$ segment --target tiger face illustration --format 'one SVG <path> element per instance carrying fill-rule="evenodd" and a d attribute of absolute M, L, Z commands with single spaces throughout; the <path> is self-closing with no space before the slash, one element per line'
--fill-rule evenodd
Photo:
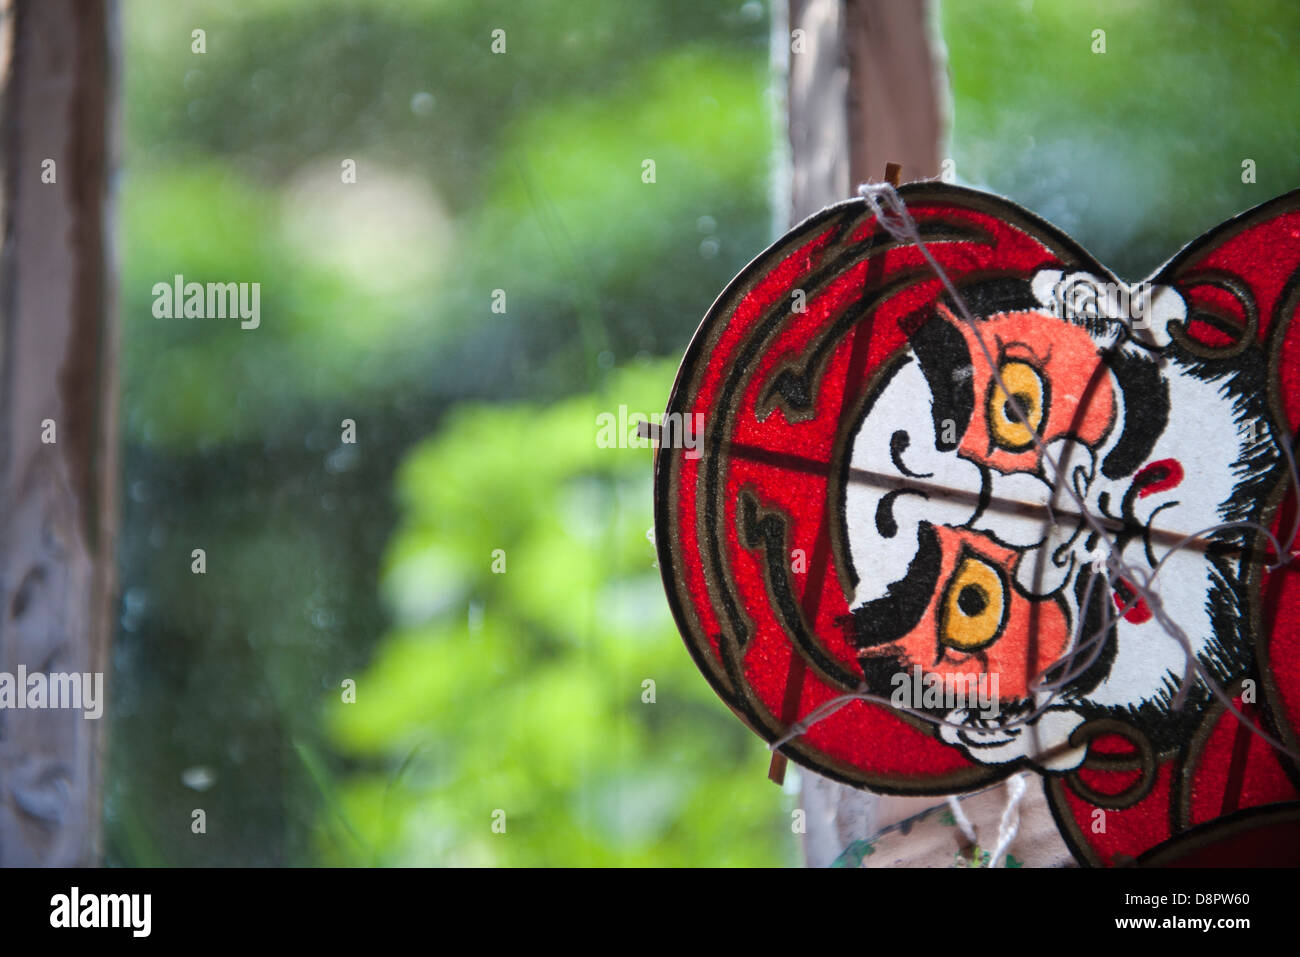
<path fill-rule="evenodd" d="M 1224 524 L 1256 521 L 1282 462 L 1265 401 L 1258 345 L 1213 360 L 1192 353 L 1172 333 L 1187 319 L 1187 304 L 1173 287 L 1122 288 L 1095 275 L 1043 268 L 1028 279 L 982 279 L 960 291 L 976 320 L 978 333 L 944 300 L 916 319 L 905 346 L 878 370 L 853 421 L 839 505 L 855 586 L 845 627 L 870 690 L 888 696 L 891 676 L 917 668 L 942 678 L 997 675 L 1001 713 L 993 719 L 972 708 L 932 709 L 942 740 L 987 766 L 1019 761 L 1056 772 L 1079 766 L 1087 748 L 1070 737 L 1083 722 L 1110 716 L 1141 728 L 1158 749 L 1175 744 L 1211 691 L 1197 679 L 1187 708 L 1172 707 L 1189 662 L 1181 636 L 1211 681 L 1224 681 L 1248 663 L 1246 578 L 1249 531 Z M 1140 583 L 1115 574 L 1116 558 L 1135 571 Z"/>

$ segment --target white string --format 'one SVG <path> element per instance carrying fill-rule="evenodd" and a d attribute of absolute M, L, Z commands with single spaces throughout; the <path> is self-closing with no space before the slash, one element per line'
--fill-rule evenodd
<path fill-rule="evenodd" d="M 972 855 L 978 851 L 978 841 L 973 825 L 962 809 L 959 801 L 955 795 L 947 795 L 946 800 L 950 810 L 961 832 L 965 837 L 972 850 Z"/>
<path fill-rule="evenodd" d="M 997 841 L 988 865 L 990 868 L 999 866 L 999 861 L 1017 835 L 1020 825 L 1019 806 L 1027 790 L 1027 772 L 1019 772 L 1006 781 L 1008 799 L 999 824 Z"/>

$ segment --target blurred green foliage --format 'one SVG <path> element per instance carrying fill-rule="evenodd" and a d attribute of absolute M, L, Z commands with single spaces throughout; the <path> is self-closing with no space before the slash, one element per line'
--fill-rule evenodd
<path fill-rule="evenodd" d="M 387 555 L 383 582 L 397 623 L 359 683 L 356 704 L 332 703 L 329 722 L 342 751 L 357 762 L 324 850 L 329 860 L 402 864 L 763 865 L 787 859 L 791 843 L 777 791 L 763 781 L 767 754 L 716 699 L 686 654 L 667 611 L 649 537 L 650 451 L 596 447 L 596 418 L 613 400 L 634 410 L 656 408 L 672 383 L 673 364 L 626 369 L 612 380 L 605 400 L 588 394 L 548 406 L 467 407 L 450 416 L 436 437 L 414 449 L 398 478 L 403 518 Z M 495 812 L 504 812 L 504 834 L 492 830 Z"/>
<path fill-rule="evenodd" d="M 1289 0 L 1116 0 L 984 3 L 950 0 L 940 6 L 954 103 L 951 148 L 958 180 L 1010 196 L 1072 234 L 1119 275 L 1133 282 L 1146 276 L 1183 246 L 1221 221 L 1300 185 L 1300 155 L 1295 148 L 1292 122 L 1300 80 L 1300 6 Z M 1243 160 L 1255 160 L 1256 182 L 1242 183 Z M 1104 53 L 1099 44 L 1093 31 L 1104 31 Z"/>
<path fill-rule="evenodd" d="M 649 451 L 595 447 L 597 409 L 663 410 L 674 361 L 715 293 L 771 237 L 770 161 L 777 125 L 768 105 L 768 27 L 761 4 L 560 2 L 129 2 L 125 5 L 126 162 L 121 194 L 125 467 L 122 622 L 116 646 L 107 818 L 108 860 L 114 864 L 793 863 L 796 849 L 782 792 L 764 781 L 767 752 L 712 694 L 677 636 L 653 562 Z M 261 282 L 261 326 L 152 317 L 152 286 L 178 273 L 190 281 Z M 192 808 L 208 812 L 208 835 L 190 833 Z M 192 549 L 206 549 L 207 574 L 191 574 Z M 507 53 L 491 53 L 491 30 L 507 30 Z M 508 574 L 491 574 L 494 548 L 505 549 Z M 507 812 L 507 835 L 490 830 L 495 808 Z M 357 444 L 341 442 L 343 420 L 356 422 Z M 641 702 L 643 680 L 657 681 L 655 704 Z M 342 703 L 344 680 L 356 681 L 356 704 Z M 192 52 L 192 30 L 204 29 L 206 53 Z M 643 160 L 656 161 L 655 183 L 642 182 Z M 493 290 L 506 293 L 506 313 L 492 312 Z M 356 162 L 356 183 L 342 181 L 344 160 Z"/>

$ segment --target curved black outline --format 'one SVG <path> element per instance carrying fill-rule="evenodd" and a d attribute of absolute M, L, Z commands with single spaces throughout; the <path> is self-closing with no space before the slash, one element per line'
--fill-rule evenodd
<path fill-rule="evenodd" d="M 676 518 L 673 510 L 677 455 L 670 451 L 655 457 L 655 528 L 667 528 L 669 533 L 656 535 L 656 550 L 670 608 L 690 654 L 715 691 L 761 736 L 771 743 L 778 735 L 751 706 L 736 659 L 729 651 L 727 635 L 697 635 L 673 574 Z M 688 393 L 694 392 L 697 369 L 707 358 L 709 342 L 753 284 L 766 276 L 771 266 L 817 236 L 830 223 L 839 218 L 838 232 L 826 245 L 827 254 L 864 219 L 864 200 L 849 200 L 824 209 L 792 229 L 740 271 L 713 303 L 689 344 L 668 399 L 667 412 L 679 411 Z M 1009 200 L 983 192 L 941 183 L 915 183 L 900 187 L 899 193 L 909 205 L 932 201 L 995 216 L 1026 233 L 1056 255 L 1061 265 L 1084 269 L 1103 279 L 1118 279 L 1079 244 L 1049 222 Z M 914 780 L 893 781 L 830 761 L 794 740 L 778 749 L 789 757 L 836 781 L 890 793 L 939 795 L 970 787 L 970 775 L 934 779 L 919 786 Z M 1194 239 L 1152 274 L 1150 281 L 1163 281 L 1176 286 L 1181 270 L 1208 246 L 1216 245 L 1263 220 L 1300 207 L 1300 190 L 1294 190 L 1247 210 Z M 997 768 L 981 781 L 997 781 L 1020 769 L 1024 761 Z M 838 262 L 825 254 L 808 276 L 823 275 Z M 715 421 L 707 454 L 718 454 L 722 432 Z M 719 654 L 714 656 L 711 638 L 719 640 Z M 1056 801 L 1050 801 L 1053 815 L 1060 822 Z M 1061 779 L 1044 777 L 1045 785 Z M 731 598 L 724 588 L 724 605 Z M 1277 329 L 1270 327 L 1270 342 Z"/>
<path fill-rule="evenodd" d="M 961 653 L 972 654 L 994 644 L 1003 634 L 1009 619 L 1012 593 L 1007 572 L 966 543 L 962 542 L 952 572 L 938 597 L 938 613 L 936 617 L 936 639 L 941 656 L 945 648 Z M 972 648 L 961 648 L 943 641 L 948 621 L 947 599 L 957 577 L 960 573 L 965 562 L 970 560 L 977 560 L 992 570 L 1002 584 L 1001 612 L 997 628 L 987 640 Z"/>

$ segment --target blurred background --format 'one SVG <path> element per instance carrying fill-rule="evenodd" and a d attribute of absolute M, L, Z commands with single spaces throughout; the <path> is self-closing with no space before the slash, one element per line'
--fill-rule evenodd
<path fill-rule="evenodd" d="M 677 637 L 654 563 L 650 450 L 597 447 L 597 415 L 662 410 L 685 344 L 715 296 L 785 226 L 785 126 L 772 9 L 760 0 L 406 0 L 247 0 L 241 3 L 127 0 L 122 5 L 124 133 L 117 213 L 123 339 L 121 605 L 113 656 L 105 821 L 109 865 L 787 865 L 801 860 L 791 821 L 797 773 L 780 789 L 765 779 L 769 754 L 712 693 Z M 1293 132 L 1300 8 L 1287 2 L 948 2 L 932 9 L 951 87 L 948 155 L 955 180 L 1009 195 L 1064 228 L 1125 277 L 1136 281 L 1209 226 L 1300 184 Z M 154 319 L 152 285 L 178 274 L 195 281 L 261 282 L 261 328 Z M 206 838 L 188 828 L 194 807 L 207 810 Z M 206 573 L 191 572 L 195 548 L 205 549 Z"/>

